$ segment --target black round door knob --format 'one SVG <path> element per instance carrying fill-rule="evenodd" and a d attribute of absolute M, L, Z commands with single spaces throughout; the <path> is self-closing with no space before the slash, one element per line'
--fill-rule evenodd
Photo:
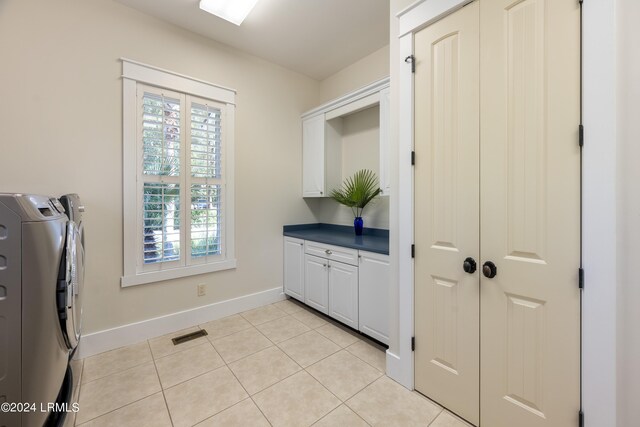
<path fill-rule="evenodd" d="M 463 270 L 467 273 L 472 274 L 476 271 L 477 267 L 477 265 L 474 259 L 470 257 L 468 257 L 464 260 L 463 265 Z"/>
<path fill-rule="evenodd" d="M 483 275 L 488 278 L 492 278 L 496 276 L 497 274 L 497 269 L 496 265 L 492 262 L 488 261 L 483 264 Z"/>

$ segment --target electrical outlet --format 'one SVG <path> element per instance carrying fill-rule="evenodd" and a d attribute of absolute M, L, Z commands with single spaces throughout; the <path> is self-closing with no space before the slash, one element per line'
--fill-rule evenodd
<path fill-rule="evenodd" d="M 206 293 L 206 285 L 204 284 L 199 284 L 197 287 L 197 295 L 200 296 L 204 296 Z"/>

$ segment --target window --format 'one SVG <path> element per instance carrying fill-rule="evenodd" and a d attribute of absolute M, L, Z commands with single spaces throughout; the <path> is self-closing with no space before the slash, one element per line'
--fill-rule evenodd
<path fill-rule="evenodd" d="M 124 273 L 122 287 L 235 268 L 233 229 L 233 155 L 234 91 L 123 59 L 124 169 Z"/>

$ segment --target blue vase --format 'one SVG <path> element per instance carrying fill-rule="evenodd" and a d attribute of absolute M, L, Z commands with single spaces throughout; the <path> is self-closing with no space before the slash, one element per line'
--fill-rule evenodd
<path fill-rule="evenodd" d="M 362 217 L 356 217 L 354 220 L 354 225 L 355 235 L 360 236 L 362 235 L 363 231 L 363 221 Z"/>

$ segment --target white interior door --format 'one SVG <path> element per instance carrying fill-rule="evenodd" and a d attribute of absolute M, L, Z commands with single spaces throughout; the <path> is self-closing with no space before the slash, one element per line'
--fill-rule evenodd
<path fill-rule="evenodd" d="M 415 265 L 415 388 L 476 425 L 479 420 L 479 271 L 465 273 L 463 266 L 467 257 L 479 261 L 479 4 L 475 2 L 415 34 L 416 71 L 415 76 L 415 240 L 416 244 Z"/>
<path fill-rule="evenodd" d="M 495 263 L 498 273 L 493 279 L 481 278 L 481 422 L 482 426 L 557 427 L 577 425 L 580 391 L 580 292 L 578 288 L 578 274 L 580 247 L 580 152 L 578 144 L 579 105 L 579 3 L 575 0 L 481 0 L 480 4 L 481 52 L 481 260 Z"/>

